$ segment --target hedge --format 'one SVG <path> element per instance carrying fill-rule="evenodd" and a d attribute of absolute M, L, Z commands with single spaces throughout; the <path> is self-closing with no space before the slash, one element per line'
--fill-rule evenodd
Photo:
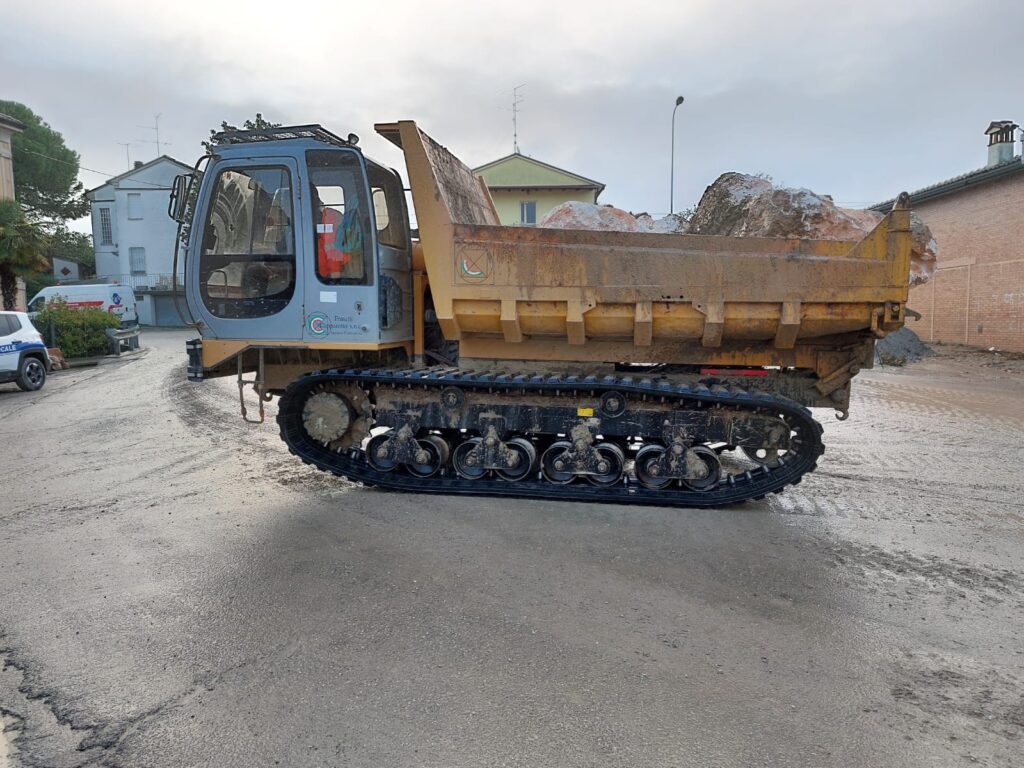
<path fill-rule="evenodd" d="M 106 333 L 107 329 L 120 327 L 120 320 L 116 315 L 97 308 L 69 308 L 62 300 L 50 304 L 39 312 L 33 323 L 51 347 L 59 347 L 65 359 L 104 355 L 109 352 L 109 342 Z"/>

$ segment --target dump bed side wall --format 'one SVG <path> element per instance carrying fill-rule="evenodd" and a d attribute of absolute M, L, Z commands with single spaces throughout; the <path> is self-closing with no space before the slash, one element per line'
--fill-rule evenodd
<path fill-rule="evenodd" d="M 908 210 L 894 210 L 861 242 L 739 238 L 499 227 L 485 189 L 466 166 L 408 121 L 389 126 L 405 152 L 434 305 L 446 337 L 462 341 L 463 355 L 495 359 L 654 360 L 660 362 L 718 362 L 742 365 L 791 365 L 796 356 L 806 363 L 825 349 L 843 349 L 862 358 L 865 334 L 883 334 L 901 327 L 908 286 L 911 242 Z"/>

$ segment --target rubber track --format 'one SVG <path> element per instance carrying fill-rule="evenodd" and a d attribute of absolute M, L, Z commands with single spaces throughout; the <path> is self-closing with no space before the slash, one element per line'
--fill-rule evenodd
<path fill-rule="evenodd" d="M 814 468 L 825 447 L 821 441 L 822 428 L 807 408 L 787 398 L 731 387 L 679 384 L 663 379 L 642 379 L 631 376 L 564 376 L 471 372 L 447 368 L 420 369 L 340 369 L 308 373 L 294 381 L 281 397 L 277 419 L 281 435 L 289 450 L 307 464 L 361 483 L 410 492 L 533 498 L 599 503 L 617 503 L 708 508 L 757 499 L 796 484 Z M 388 473 L 375 470 L 365 460 L 363 451 L 334 452 L 308 437 L 302 424 L 302 408 L 308 392 L 320 384 L 332 382 L 356 383 L 368 393 L 381 386 L 429 388 L 459 387 L 468 390 L 551 393 L 570 399 L 578 391 L 593 392 L 618 391 L 622 393 L 755 410 L 765 409 L 784 416 L 803 442 L 793 458 L 773 470 L 761 466 L 738 475 L 725 476 L 715 489 L 699 492 L 680 487 L 654 490 L 627 481 L 611 487 L 599 487 L 582 480 L 562 486 L 536 479 L 511 482 L 495 478 L 467 480 L 452 474 L 440 474 L 426 479 L 402 473 L 401 468 Z"/>

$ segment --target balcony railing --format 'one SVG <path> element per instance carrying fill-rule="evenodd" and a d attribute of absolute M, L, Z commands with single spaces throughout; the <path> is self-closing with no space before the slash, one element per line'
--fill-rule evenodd
<path fill-rule="evenodd" d="M 97 276 L 92 282 L 102 282 L 130 286 L 133 290 L 156 291 L 165 291 L 170 292 L 172 288 L 172 273 L 153 273 L 151 274 L 128 274 Z M 179 273 L 177 277 L 178 290 L 181 291 L 184 283 L 184 275 Z"/>

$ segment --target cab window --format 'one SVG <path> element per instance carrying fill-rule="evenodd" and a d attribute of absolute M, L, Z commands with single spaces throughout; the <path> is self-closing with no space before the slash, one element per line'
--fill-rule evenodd
<path fill-rule="evenodd" d="M 294 294 L 296 266 L 291 176 L 284 166 L 228 168 L 219 172 L 212 191 L 204 228 L 200 264 L 200 289 L 205 306 L 215 316 L 229 318 L 253 318 L 271 315 L 285 309 Z"/>
<path fill-rule="evenodd" d="M 326 284 L 366 284 L 370 283 L 373 240 L 370 233 L 370 203 L 367 199 L 362 168 L 356 153 L 345 150 L 309 150 L 307 156 L 314 237 L 316 245 L 316 273 L 320 281 Z"/>
<path fill-rule="evenodd" d="M 397 174 L 373 163 L 367 162 L 367 171 L 373 202 L 378 242 L 401 250 L 407 247 L 406 230 L 402 205 L 403 201 L 403 191 L 401 181 Z"/>

